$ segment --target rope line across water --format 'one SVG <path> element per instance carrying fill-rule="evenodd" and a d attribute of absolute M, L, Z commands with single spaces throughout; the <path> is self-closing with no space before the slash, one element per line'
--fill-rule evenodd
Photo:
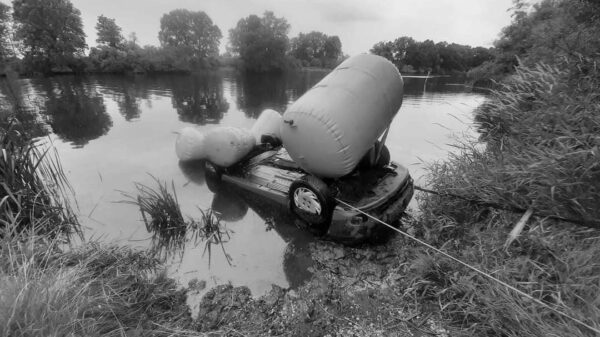
<path fill-rule="evenodd" d="M 596 333 L 600 334 L 600 329 L 592 326 L 555 308 L 554 308 L 519 289 L 465 262 L 413 236 L 399 229 L 394 227 L 367 213 L 343 201 L 336 198 L 335 200 L 339 203 L 356 211 L 381 224 L 386 226 L 408 238 L 432 250 L 437 253 L 442 255 L 491 280 L 542 306 L 561 316 L 579 324 L 584 327 L 593 331 Z"/>

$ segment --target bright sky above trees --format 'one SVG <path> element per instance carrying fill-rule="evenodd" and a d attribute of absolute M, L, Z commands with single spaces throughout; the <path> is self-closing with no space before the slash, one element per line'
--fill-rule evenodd
<path fill-rule="evenodd" d="M 344 53 L 351 55 L 367 51 L 377 42 L 394 39 L 401 36 L 410 36 L 417 40 L 431 39 L 437 42 L 444 41 L 475 46 L 491 46 L 503 27 L 510 23 L 510 13 L 506 11 L 512 6 L 512 0 L 202 0 L 105 0 L 101 1 L 83 0 L 70 0 L 81 11 L 88 44 L 94 47 L 96 38 L 95 26 L 98 16 L 103 15 L 115 19 L 117 24 L 122 27 L 125 37 L 135 31 L 140 44 L 158 45 L 158 34 L 162 15 L 178 8 L 206 12 L 222 32 L 227 32 L 237 24 L 238 20 L 252 14 L 261 15 L 267 10 L 273 11 L 276 16 L 286 18 L 291 27 L 289 38 L 297 36 L 301 32 L 320 31 L 328 35 L 336 35 L 340 37 Z M 220 49 L 224 52 L 228 34 L 224 34 Z"/>

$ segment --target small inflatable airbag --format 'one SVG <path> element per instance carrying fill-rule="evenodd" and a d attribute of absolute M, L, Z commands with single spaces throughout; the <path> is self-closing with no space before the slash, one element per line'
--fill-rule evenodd
<path fill-rule="evenodd" d="M 176 141 L 176 154 L 181 161 L 188 161 L 201 159 L 205 159 L 206 155 L 204 142 L 205 138 L 204 134 L 194 128 L 190 127 L 186 127 L 181 130 L 178 137 Z"/>
<path fill-rule="evenodd" d="M 256 143 L 253 135 L 249 130 L 232 127 L 216 127 L 204 133 L 190 127 L 182 129 L 176 141 L 176 154 L 181 161 L 186 161 L 203 159 L 207 159 L 216 165 L 223 167 L 228 167 L 234 164 L 240 160 L 252 150 Z"/>
<path fill-rule="evenodd" d="M 255 140 L 251 132 L 246 129 L 231 127 L 218 127 L 212 129 L 206 133 L 205 140 L 205 150 L 207 159 L 218 166 L 224 167 L 228 167 L 236 163 L 249 153 L 253 149 L 256 144 Z"/>
<path fill-rule="evenodd" d="M 281 114 L 274 110 L 270 109 L 265 109 L 260 115 L 252 127 L 251 131 L 255 139 L 257 144 L 261 142 L 261 136 L 267 134 L 274 135 L 277 139 L 281 139 L 280 128 L 282 123 L 282 119 Z"/>

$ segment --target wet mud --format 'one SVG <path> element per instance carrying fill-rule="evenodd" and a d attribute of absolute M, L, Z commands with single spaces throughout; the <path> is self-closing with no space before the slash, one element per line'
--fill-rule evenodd
<path fill-rule="evenodd" d="M 410 268 L 409 257 L 400 255 L 403 250 L 397 247 L 406 243 L 400 238 L 395 238 L 386 244 L 375 246 L 349 247 L 326 241 L 317 241 L 310 244 L 310 252 L 315 263 L 311 268 L 312 276 L 306 283 L 295 289 L 286 289 L 273 285 L 269 293 L 255 300 L 248 288 L 222 285 L 208 291 L 200 303 L 198 314 L 195 318 L 196 329 L 212 336 L 422 336 L 443 336 L 448 334 L 440 327 L 434 314 L 422 314 L 423 310 L 407 300 L 402 280 Z"/>

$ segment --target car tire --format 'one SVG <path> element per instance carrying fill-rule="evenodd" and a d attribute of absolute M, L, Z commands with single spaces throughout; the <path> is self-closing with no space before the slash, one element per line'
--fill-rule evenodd
<path fill-rule="evenodd" d="M 291 211 L 298 217 L 308 223 L 311 230 L 316 233 L 322 235 L 326 233 L 329 227 L 335 205 L 334 199 L 327 185 L 320 179 L 311 175 L 304 175 L 292 183 L 289 190 L 288 195 L 290 202 Z"/>
<path fill-rule="evenodd" d="M 208 161 L 205 164 L 205 179 L 207 186 L 211 192 L 216 193 L 221 189 L 223 169 L 215 165 Z"/>

